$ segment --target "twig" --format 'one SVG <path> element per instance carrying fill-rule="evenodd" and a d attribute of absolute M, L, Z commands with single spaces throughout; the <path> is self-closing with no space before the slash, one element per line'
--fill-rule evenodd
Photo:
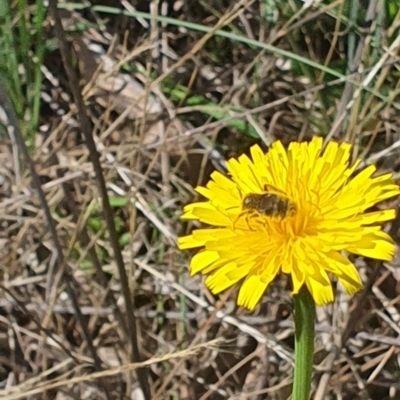
<path fill-rule="evenodd" d="M 75 72 L 71 65 L 72 55 L 67 43 L 57 6 L 57 0 L 51 0 L 49 3 L 49 8 L 54 20 L 55 33 L 58 40 L 60 51 L 65 69 L 67 74 L 73 96 L 77 109 L 77 113 L 81 128 L 86 140 L 91 159 L 95 173 L 96 179 L 102 202 L 102 208 L 115 258 L 120 278 L 123 297 L 125 302 L 131 349 L 130 358 L 132 362 L 140 362 L 141 359 L 138 344 L 138 337 L 136 321 L 130 288 L 127 275 L 118 242 L 118 237 L 114 223 L 114 216 L 110 205 L 103 171 L 100 160 L 92 134 L 91 124 L 87 116 L 82 94 L 80 90 L 77 77 Z M 146 369 L 139 368 L 137 372 L 139 383 L 146 400 L 151 400 L 151 393 L 148 378 L 148 374 Z"/>

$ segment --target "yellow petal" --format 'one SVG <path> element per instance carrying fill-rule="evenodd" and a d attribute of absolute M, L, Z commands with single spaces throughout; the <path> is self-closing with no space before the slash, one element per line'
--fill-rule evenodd
<path fill-rule="evenodd" d="M 396 250 L 394 243 L 392 239 L 387 233 L 383 232 L 372 232 L 371 234 L 365 235 L 356 243 L 347 247 L 346 250 L 352 253 L 361 255 L 372 258 L 388 261 L 392 260 Z"/>
<path fill-rule="evenodd" d="M 248 310 L 253 310 L 256 306 L 260 299 L 264 293 L 268 285 L 268 283 L 261 281 L 261 277 L 257 275 L 251 275 L 246 278 L 240 289 L 237 301 L 237 305 L 250 309 Z"/>
<path fill-rule="evenodd" d="M 192 258 L 190 265 L 191 275 L 193 275 L 201 271 L 206 268 L 211 264 L 220 259 L 219 258 L 218 252 L 204 250 L 199 252 Z"/>
<path fill-rule="evenodd" d="M 203 246 L 205 245 L 205 241 L 200 241 L 195 239 L 193 235 L 187 235 L 189 236 L 184 236 L 177 239 L 177 243 L 180 250 L 184 250 Z"/>
<path fill-rule="evenodd" d="M 339 280 L 349 294 L 353 294 L 360 290 L 362 286 L 362 283 L 358 272 L 353 263 L 352 264 L 349 260 L 339 253 L 334 251 L 331 251 L 325 255 L 325 259 L 326 263 L 325 269 L 335 275 Z"/>
<path fill-rule="evenodd" d="M 228 226 L 233 223 L 229 217 L 213 207 L 204 207 L 203 205 L 199 206 L 199 205 L 192 210 L 192 214 L 196 216 L 196 218 L 205 223 L 214 226 Z M 186 219 L 186 214 L 185 217 Z"/>
<path fill-rule="evenodd" d="M 207 278 L 205 282 L 206 286 L 209 287 L 213 294 L 217 294 L 225 290 L 235 284 L 244 277 L 248 274 L 252 267 L 252 264 L 245 264 L 239 267 L 236 263 L 232 262 L 219 269 Z"/>
<path fill-rule="evenodd" d="M 292 294 L 298 294 L 299 291 L 303 285 L 305 281 L 306 275 L 303 270 L 299 268 L 296 262 L 292 264 L 292 268 L 290 272 L 292 283 L 293 288 L 292 290 Z"/>
<path fill-rule="evenodd" d="M 322 268 L 318 274 L 314 274 L 313 276 L 307 276 L 305 281 L 306 285 L 316 304 L 320 306 L 327 304 L 333 301 L 334 298 L 333 293 L 332 285 L 326 272 Z"/>
<path fill-rule="evenodd" d="M 217 294 L 223 291 L 234 284 L 236 282 L 228 278 L 226 274 L 231 271 L 235 270 L 237 268 L 237 264 L 233 262 L 230 262 L 221 267 L 214 272 L 210 275 L 209 275 L 205 281 L 206 286 L 208 287 L 213 294 Z"/>

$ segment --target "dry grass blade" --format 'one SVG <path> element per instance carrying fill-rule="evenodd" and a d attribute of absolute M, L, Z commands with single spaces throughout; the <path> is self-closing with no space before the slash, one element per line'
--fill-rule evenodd
<path fill-rule="evenodd" d="M 36 379 L 14 387 L 9 390 L 4 390 L 0 391 L 0 395 L 5 400 L 17 400 L 43 393 L 52 389 L 59 388 L 66 386 L 70 386 L 75 384 L 94 381 L 106 377 L 112 377 L 116 375 L 122 374 L 155 364 L 176 359 L 185 358 L 192 356 L 205 349 L 217 349 L 224 343 L 224 339 L 217 339 L 208 342 L 200 344 L 184 350 L 153 358 L 143 362 L 126 364 L 119 367 L 89 374 L 81 374 L 80 367 L 67 372 L 63 375 L 55 379 L 47 381 L 42 379 L 47 375 L 60 369 L 64 369 L 71 360 L 66 360 L 63 364 L 58 366 L 51 371 L 46 371 L 46 374 L 38 376 Z M 67 377 L 77 372 L 78 372 L 78 377 Z"/>

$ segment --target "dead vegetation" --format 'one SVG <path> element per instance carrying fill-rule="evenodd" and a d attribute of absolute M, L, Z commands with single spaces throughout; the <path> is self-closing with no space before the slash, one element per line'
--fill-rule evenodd
<path fill-rule="evenodd" d="M 5 126 L 0 147 L 0 258 L 1 262 L 0 317 L 0 398 L 5 399 L 147 399 L 174 399 L 187 400 L 226 399 L 289 399 L 291 391 L 293 352 L 293 330 L 290 295 L 283 281 L 274 283 L 253 315 L 236 308 L 234 290 L 218 298 L 209 295 L 199 276 L 188 277 L 188 255 L 177 252 L 175 239 L 192 228 L 179 221 L 182 206 L 195 198 L 194 186 L 205 182 L 213 169 L 224 171 L 224 159 L 244 152 L 256 141 L 265 147 L 278 138 L 285 143 L 318 135 L 354 143 L 357 156 L 379 165 L 383 171 L 398 172 L 399 116 L 398 91 L 399 13 L 381 15 L 377 0 L 359 5 L 359 19 L 349 20 L 346 1 L 326 2 L 211 1 L 207 2 L 136 1 L 136 12 L 129 1 L 79 3 L 58 2 L 58 11 L 71 57 L 67 62 L 79 81 L 70 82 L 53 13 L 46 11 L 43 39 L 46 43 L 37 130 L 32 134 L 24 130 L 32 110 L 16 113 L 50 213 L 50 219 L 29 166 L 19 146 L 10 102 L 3 89 L 0 93 L 1 121 Z M 400 399 L 398 259 L 387 265 L 360 259 L 356 260 L 366 284 L 366 290 L 351 300 L 338 288 L 334 305 L 318 310 L 313 399 Z M 14 30 L 23 16 L 32 18 L 39 0 L 20 13 L 11 1 Z M 112 214 L 103 215 L 104 199 L 98 174 L 103 175 Z M 86 134 L 85 122 L 96 147 L 102 170 L 97 167 Z M 397 221 L 387 229 L 399 240 Z M 82 107 L 74 97 L 74 89 L 83 94 Z M 116 229 L 110 233 L 110 221 Z"/>

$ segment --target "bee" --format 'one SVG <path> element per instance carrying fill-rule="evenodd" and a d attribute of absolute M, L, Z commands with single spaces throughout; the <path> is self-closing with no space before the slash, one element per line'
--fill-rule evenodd
<path fill-rule="evenodd" d="M 252 193 L 248 194 L 243 198 L 242 205 L 242 212 L 250 213 L 255 212 L 259 214 L 271 217 L 277 217 L 282 219 L 292 215 L 296 210 L 296 206 L 283 191 L 271 185 L 264 185 L 264 191 L 261 193 Z"/>
<path fill-rule="evenodd" d="M 266 191 L 260 194 L 254 193 L 249 194 L 244 197 L 242 205 L 242 210 L 251 212 L 255 211 L 262 215 L 265 215 L 271 217 L 276 217 L 282 219 L 291 215 L 295 212 L 296 208 L 295 206 L 286 196 Z"/>
<path fill-rule="evenodd" d="M 260 193 L 252 193 L 245 195 L 242 201 L 241 210 L 236 216 L 233 221 L 233 229 L 243 215 L 248 228 L 253 230 L 254 226 L 250 219 L 257 215 L 262 215 L 273 218 L 283 219 L 292 215 L 297 211 L 295 204 L 289 199 L 285 193 L 280 190 L 269 185 L 264 185 L 264 192 Z M 254 220 L 257 225 L 260 221 Z"/>

